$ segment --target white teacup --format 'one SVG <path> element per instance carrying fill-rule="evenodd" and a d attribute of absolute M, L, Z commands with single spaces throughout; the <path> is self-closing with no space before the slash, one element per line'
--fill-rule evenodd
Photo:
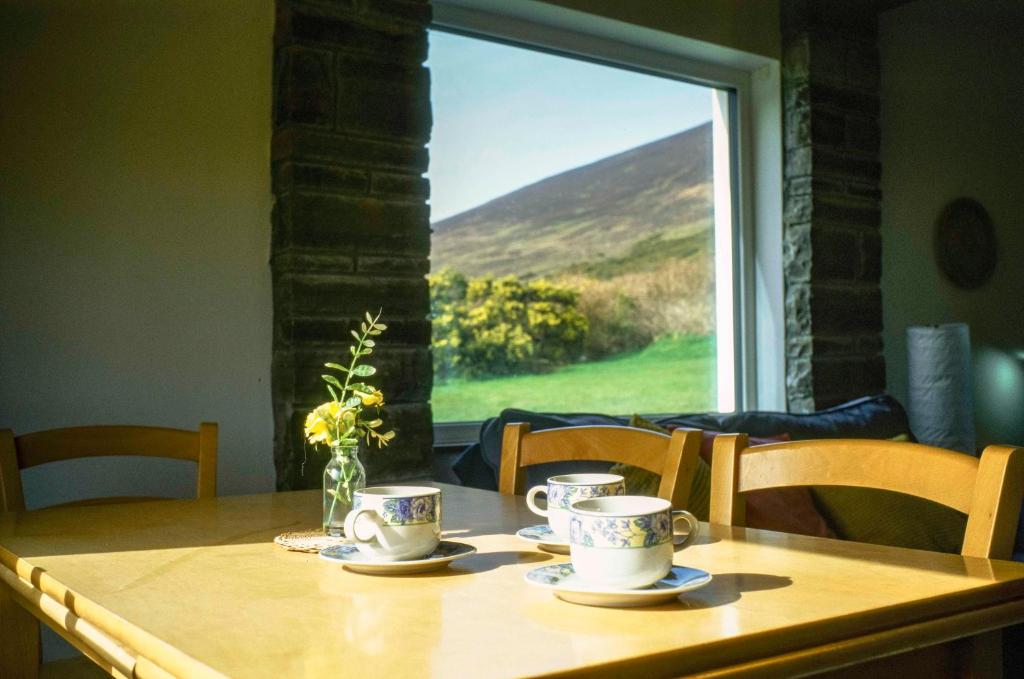
<path fill-rule="evenodd" d="M 570 507 L 572 503 L 584 499 L 625 494 L 625 486 L 623 477 L 615 474 L 587 473 L 553 476 L 549 478 L 547 484 L 533 487 L 527 492 L 526 503 L 532 512 L 548 518 L 549 526 L 559 539 L 569 542 L 569 531 Z M 536 505 L 535 498 L 539 493 L 545 493 L 547 498 L 547 509 L 542 509 Z"/>
<path fill-rule="evenodd" d="M 435 488 L 412 486 L 386 486 L 360 489 L 354 493 L 353 508 L 345 518 L 345 534 L 366 557 L 382 561 L 397 561 L 421 558 L 432 552 L 439 545 L 441 532 L 441 491 Z"/>
<path fill-rule="evenodd" d="M 588 499 L 572 503 L 570 525 L 570 556 L 575 571 L 584 581 L 611 588 L 633 589 L 649 586 L 668 574 L 672 566 L 673 553 L 691 544 L 700 533 L 700 524 L 691 513 L 681 510 L 673 511 L 669 501 L 661 498 L 638 496 L 619 496 Z M 689 531 L 684 535 L 675 533 L 674 526 L 681 519 L 689 525 Z"/>

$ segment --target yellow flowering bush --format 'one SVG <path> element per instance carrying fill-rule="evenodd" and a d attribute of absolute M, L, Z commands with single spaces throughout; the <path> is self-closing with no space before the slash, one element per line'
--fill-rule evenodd
<path fill-rule="evenodd" d="M 578 310 L 578 293 L 571 288 L 555 284 L 543 278 L 525 281 L 515 276 L 468 278 L 447 268 L 429 277 L 433 331 L 432 345 L 436 376 L 441 379 L 458 376 L 472 377 L 541 371 L 576 361 L 581 355 L 588 328 L 587 320 Z"/>
<path fill-rule="evenodd" d="M 307 440 L 313 444 L 325 444 L 332 447 L 339 445 L 355 445 L 360 438 L 368 443 L 375 442 L 379 448 L 387 445 L 395 436 L 394 431 L 379 432 L 383 422 L 379 416 L 379 408 L 385 404 L 383 392 L 359 380 L 376 374 L 376 369 L 371 365 L 359 363 L 362 358 L 372 354 L 376 342 L 372 338 L 380 335 L 388 327 L 379 321 L 380 313 L 374 318 L 367 311 L 365 322 L 361 323 L 360 332 L 352 331 L 357 344 L 350 346 L 351 362 L 347 367 L 336 363 L 325 363 L 326 367 L 343 375 L 343 382 L 332 374 L 321 375 L 333 400 L 318 406 L 307 415 L 304 429 Z M 366 414 L 369 408 L 374 408 L 372 417 Z"/>

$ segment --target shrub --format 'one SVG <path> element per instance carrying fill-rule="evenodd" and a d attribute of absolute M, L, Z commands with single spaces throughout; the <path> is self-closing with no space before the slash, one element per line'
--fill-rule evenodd
<path fill-rule="evenodd" d="M 588 322 L 578 309 L 578 292 L 543 279 L 524 281 L 514 276 L 499 278 L 485 277 L 470 279 L 448 268 L 429 276 L 433 325 L 433 350 L 435 374 L 441 380 L 456 376 L 476 377 L 541 371 L 576 361 L 582 353 Z"/>
<path fill-rule="evenodd" d="M 588 321 L 589 329 L 584 346 L 585 356 L 589 359 L 597 359 L 616 354 L 640 349 L 648 345 L 655 339 L 649 327 L 640 321 L 640 304 L 637 299 L 612 285 L 604 284 L 593 279 L 578 279 L 577 284 L 580 290 L 580 308 Z"/>
<path fill-rule="evenodd" d="M 568 276 L 558 280 L 559 284 L 579 291 L 579 308 L 587 318 L 589 329 L 585 344 L 586 358 L 597 358 L 643 348 L 659 337 L 680 334 L 706 335 L 714 330 L 714 285 L 710 257 L 689 257 L 668 261 L 650 271 L 621 274 L 609 279 L 600 279 L 585 275 Z"/>

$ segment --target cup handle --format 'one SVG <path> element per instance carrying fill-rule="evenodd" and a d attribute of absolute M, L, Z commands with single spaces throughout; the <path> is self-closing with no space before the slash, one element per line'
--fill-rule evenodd
<path fill-rule="evenodd" d="M 673 541 L 676 552 L 690 545 L 700 534 L 701 530 L 699 522 L 694 515 L 687 511 L 683 510 L 676 510 L 671 513 L 672 517 L 673 533 Z M 684 537 L 675 532 L 675 524 L 680 519 L 685 520 L 689 525 L 689 531 Z"/>
<path fill-rule="evenodd" d="M 526 495 L 526 503 L 530 510 L 539 515 L 544 517 L 548 517 L 548 510 L 538 507 L 535 502 L 535 497 L 540 493 L 544 493 L 547 497 L 547 487 L 544 485 L 539 485 L 531 488 Z"/>
<path fill-rule="evenodd" d="M 344 524 L 345 537 L 350 540 L 353 544 L 367 543 L 371 543 L 375 541 L 380 541 L 380 518 L 375 510 L 368 508 L 359 508 L 350 511 L 347 515 Z M 356 523 L 360 515 L 364 514 L 373 521 L 374 529 L 374 535 L 369 538 L 363 538 L 358 535 L 356 529 Z"/>

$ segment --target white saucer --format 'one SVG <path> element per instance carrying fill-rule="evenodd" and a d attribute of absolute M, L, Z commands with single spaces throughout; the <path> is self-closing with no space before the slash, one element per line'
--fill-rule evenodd
<path fill-rule="evenodd" d="M 577 576 L 571 564 L 556 564 L 533 569 L 525 574 L 526 583 L 552 590 L 556 596 L 566 601 L 593 606 L 616 607 L 631 607 L 652 605 L 672 601 L 682 593 L 702 587 L 712 581 L 712 576 L 703 570 L 674 566 L 668 575 L 647 588 L 639 589 L 620 589 L 603 587 L 585 582 Z"/>
<path fill-rule="evenodd" d="M 385 561 L 373 560 L 358 551 L 357 547 L 351 544 L 339 545 L 326 548 L 319 552 L 320 557 L 326 560 L 340 563 L 345 567 L 356 572 L 383 575 L 420 573 L 437 569 L 445 566 L 451 562 L 476 553 L 476 548 L 468 544 L 451 541 L 441 541 L 438 546 L 432 553 L 421 559 L 400 561 Z"/>
<path fill-rule="evenodd" d="M 570 550 L 569 541 L 564 541 L 557 537 L 548 524 L 541 524 L 524 528 L 517 531 L 516 536 L 526 541 L 534 544 L 541 549 L 552 553 L 561 554 L 569 554 Z"/>

